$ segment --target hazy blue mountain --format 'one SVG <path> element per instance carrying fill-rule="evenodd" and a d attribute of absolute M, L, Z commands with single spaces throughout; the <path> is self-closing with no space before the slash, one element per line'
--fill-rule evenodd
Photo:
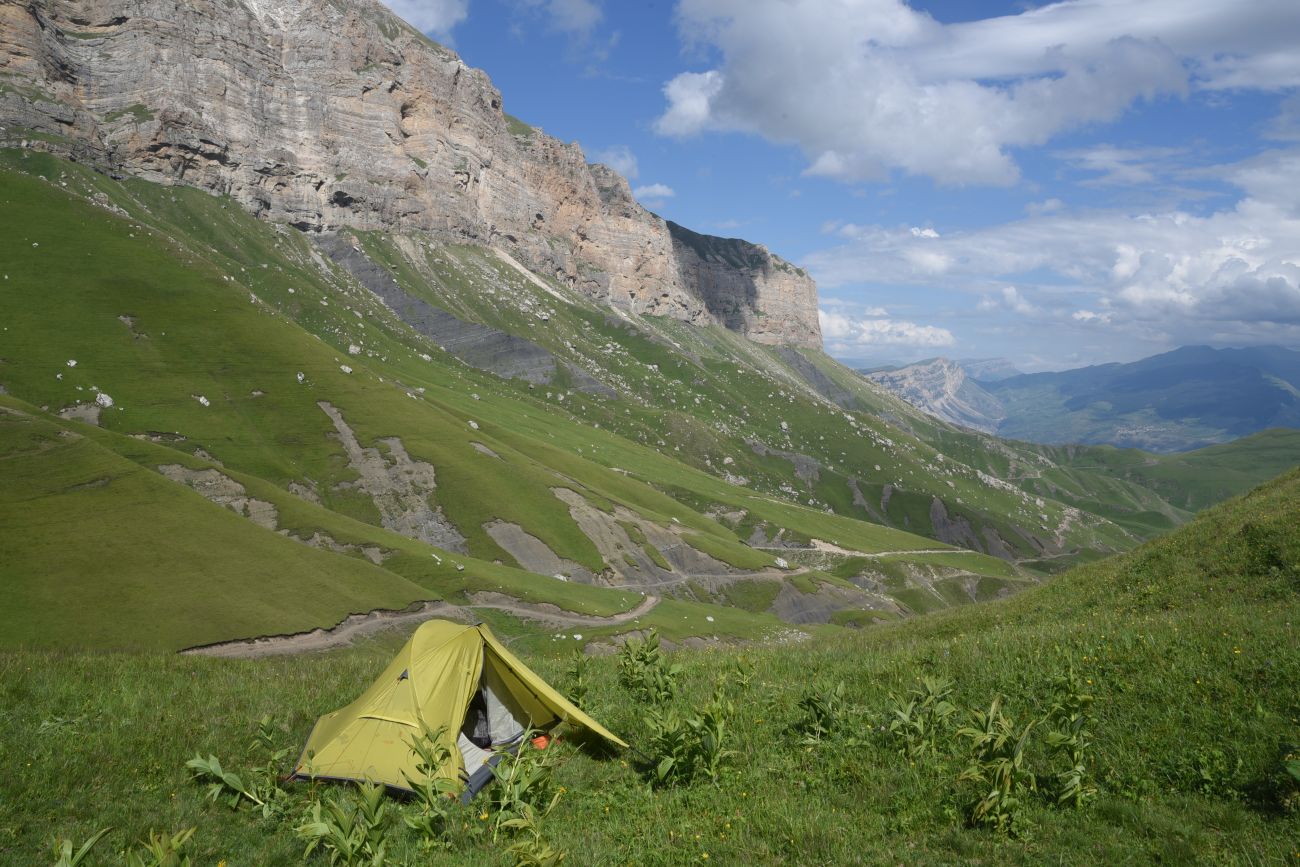
<path fill-rule="evenodd" d="M 1126 364 L 1113 363 L 1060 372 L 1029 374 L 981 384 L 1004 405 L 1005 417 L 996 429 L 1000 436 L 1050 443 L 1103 443 L 1166 452 L 1181 451 L 1227 441 L 1271 427 L 1300 427 L 1300 352 L 1278 347 L 1221 349 L 1195 345 Z"/>
<path fill-rule="evenodd" d="M 984 382 L 997 381 L 1024 374 L 1009 359 L 1001 358 L 983 358 L 981 359 L 960 359 L 956 360 L 970 378 Z"/>

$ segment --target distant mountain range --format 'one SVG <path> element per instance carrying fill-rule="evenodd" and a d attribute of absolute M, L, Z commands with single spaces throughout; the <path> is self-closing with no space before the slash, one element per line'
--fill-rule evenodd
<path fill-rule="evenodd" d="M 1278 347 L 1221 349 L 1186 347 L 1127 364 L 1113 363 L 1053 373 L 1023 374 L 1006 377 L 973 375 L 974 365 L 937 358 L 893 370 L 864 373 L 917 407 L 948 421 L 1000 436 L 1044 443 L 1108 444 L 1164 452 L 1178 452 L 1227 441 L 1272 427 L 1300 427 L 1300 352 Z"/>

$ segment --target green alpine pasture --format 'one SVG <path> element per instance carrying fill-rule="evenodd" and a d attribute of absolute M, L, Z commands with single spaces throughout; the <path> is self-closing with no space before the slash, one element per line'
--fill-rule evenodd
<path fill-rule="evenodd" d="M 567 403 L 465 366 L 410 330 L 295 232 L 257 222 L 228 201 L 184 188 L 114 180 L 46 155 L 11 151 L 3 153 L 3 278 L 0 383 L 27 414 L 152 472 L 167 464 L 220 474 L 276 509 L 276 527 L 238 530 L 261 541 L 235 549 L 281 551 L 256 570 L 227 558 L 206 558 L 206 583 L 217 601 L 240 609 L 233 617 L 213 616 L 192 642 L 181 619 L 147 637 L 152 646 L 169 647 L 328 625 L 348 614 L 486 589 L 583 613 L 613 614 L 636 605 L 636 595 L 560 583 L 527 572 L 483 530 L 493 520 L 517 524 L 560 557 L 598 573 L 610 566 L 554 492 L 566 487 L 607 513 L 617 505 L 664 527 L 677 526 L 695 548 L 735 570 L 768 568 L 776 555 L 743 544 L 757 526 L 794 540 L 818 538 L 859 551 L 931 550 L 938 543 L 897 530 L 730 484 L 691 456 L 621 434 L 597 420 L 657 411 L 652 407 L 570 395 Z M 466 555 L 451 555 L 389 531 L 372 498 L 357 488 L 358 478 L 333 411 L 359 446 L 390 460 L 389 437 L 398 437 L 410 458 L 435 468 L 438 485 L 427 498 L 465 538 Z M 156 582 L 138 577 L 134 558 L 151 559 L 143 569 L 154 574 L 201 558 L 167 562 L 139 543 L 110 559 L 98 558 L 90 537 L 69 525 L 46 544 L 34 536 L 11 536 L 4 571 L 16 581 L 39 583 L 38 570 L 73 575 L 79 587 L 113 576 L 99 593 L 130 603 L 111 581 L 136 582 L 143 594 Z M 25 588 L 6 614 L 56 643 L 75 646 L 132 646 L 137 632 L 130 618 L 106 620 L 107 634 L 81 631 L 38 602 L 67 588 L 48 580 L 38 589 Z M 487 275 L 514 289 L 544 293 L 501 262 L 476 250 L 447 248 L 441 261 L 461 263 L 442 275 L 477 300 Z M 118 541 L 146 538 L 157 524 L 112 501 L 130 486 L 115 483 L 91 495 Z M 175 515 L 198 541 L 208 537 L 206 523 L 230 524 L 231 515 L 178 488 L 157 501 L 178 498 L 192 507 Z M 312 570 L 279 565 L 300 555 L 303 564 L 344 559 L 332 569 L 355 577 L 336 593 L 315 594 L 295 577 Z M 314 602 L 278 623 L 279 602 L 224 591 L 226 575 L 234 584 L 314 597 Z M 670 346 L 649 330 L 636 337 L 617 331 L 662 368 L 683 366 Z M 554 318 L 610 328 L 590 307 L 571 297 Z M 969 567 L 998 575 L 1004 563 L 972 553 Z M 289 542 L 325 536 L 334 550 L 303 551 Z M 16 451 L 3 466 L 21 474 L 26 458 Z M 168 480 L 141 474 L 137 484 L 167 489 Z M 62 488 L 38 491 L 57 510 Z M 750 622 L 738 634 L 754 636 L 766 628 Z M 97 414 L 97 427 L 77 421 Z M 646 550 L 662 566 L 662 552 Z"/>
<path fill-rule="evenodd" d="M 1300 700 L 1296 624 L 1300 622 L 1300 473 L 1291 472 L 1244 497 L 1207 510 L 1188 526 L 1126 554 L 1068 572 L 1008 599 L 788 644 L 685 650 L 664 657 L 646 650 L 574 661 L 571 641 L 533 643 L 523 658 L 636 748 L 618 753 L 573 739 L 549 752 L 549 778 L 445 809 L 426 837 L 419 803 L 380 799 L 385 863 L 526 863 L 544 849 L 573 863 L 893 863 L 1074 864 L 1151 863 L 1287 864 L 1300 857 Z M 52 840 L 84 841 L 108 828 L 85 863 L 112 863 L 141 840 L 196 829 L 180 849 L 197 863 L 299 863 L 311 834 L 311 804 L 335 802 L 365 823 L 359 793 L 338 784 L 275 786 L 273 753 L 290 762 L 317 714 L 352 700 L 383 667 L 404 636 L 391 632 L 336 653 L 246 661 L 141 654 L 8 651 L 0 656 L 0 739 L 7 771 L 0 787 L 0 859 L 13 864 L 47 864 Z M 208 799 L 210 774 L 186 768 L 187 760 L 212 755 L 269 809 L 241 795 Z M 532 807 L 532 823 L 513 831 L 498 820 L 543 789 L 553 808 Z M 693 719 L 718 742 L 668 736 L 673 718 Z M 320 847 L 307 863 L 326 863 Z M 1011 738 L 989 741 L 985 729 Z"/>

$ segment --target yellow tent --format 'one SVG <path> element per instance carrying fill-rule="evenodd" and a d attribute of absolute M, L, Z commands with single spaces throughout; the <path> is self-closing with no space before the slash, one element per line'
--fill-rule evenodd
<path fill-rule="evenodd" d="M 431 731 L 442 729 L 451 758 L 441 775 L 464 780 L 470 797 L 491 779 L 490 768 L 501 750 L 516 747 L 527 728 L 547 729 L 560 721 L 591 731 L 619 746 L 628 745 L 562 696 L 508 651 L 485 625 L 470 626 L 432 619 L 419 627 L 382 674 L 356 701 L 318 719 L 292 775 L 299 779 L 316 778 L 367 781 L 409 790 L 403 771 L 417 778 L 410 741 L 421 733 L 422 722 Z"/>

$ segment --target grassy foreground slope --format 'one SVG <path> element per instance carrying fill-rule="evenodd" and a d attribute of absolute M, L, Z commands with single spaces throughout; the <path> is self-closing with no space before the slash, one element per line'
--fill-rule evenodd
<path fill-rule="evenodd" d="M 1005 600 L 795 646 L 678 653 L 684 682 L 673 704 L 689 714 L 718 689 L 735 704 L 727 722 L 734 754 L 719 782 L 657 789 L 646 784 L 647 765 L 637 753 L 602 757 L 562 743 L 556 781 L 566 789 L 542 830 L 575 863 L 1177 863 L 1284 864 L 1297 859 L 1299 787 L 1283 764 L 1300 740 L 1300 654 L 1295 630 L 1300 618 L 1300 473 L 1292 472 L 1244 497 L 1206 511 L 1187 527 L 1125 555 L 1070 571 L 1048 584 Z M 0 656 L 0 740 L 7 772 L 0 784 L 0 860 L 38 864 L 43 839 L 54 832 L 80 840 L 111 825 L 102 852 L 120 851 L 151 829 L 199 828 L 189 848 L 201 863 L 290 863 L 301 857 L 293 820 L 273 822 L 208 804 L 181 766 L 194 752 L 213 752 L 240 766 L 255 719 L 275 713 L 284 747 L 300 743 L 316 715 L 350 700 L 381 668 L 401 638 L 395 637 L 316 657 L 244 662 L 156 656 L 10 653 Z M 980 790 L 958 779 L 971 748 L 953 729 L 999 694 L 1018 726 L 1047 712 L 1057 677 L 1073 671 L 1077 690 L 1094 697 L 1086 724 L 1085 781 L 1100 791 L 1083 809 L 1053 806 L 1047 793 L 1060 766 L 1039 732 L 1027 741 L 1026 768 L 1038 773 L 1042 792 L 1025 792 L 1016 811 L 1017 837 L 967 827 L 964 820 Z M 958 715 L 937 728 L 934 753 L 905 758 L 888 727 L 893 705 L 923 676 L 951 679 Z M 426 856 L 400 831 L 390 831 L 389 857 L 397 863 L 511 863 L 499 847 L 474 834 L 487 805 L 456 813 L 450 851 Z M 594 715 L 646 751 L 647 712 L 617 684 L 615 659 L 591 660 L 587 704 Z M 844 692 L 821 741 L 807 741 L 807 698 L 831 692 L 839 682 Z M 529 661 L 562 686 L 572 685 L 563 658 L 528 654 Z"/>

